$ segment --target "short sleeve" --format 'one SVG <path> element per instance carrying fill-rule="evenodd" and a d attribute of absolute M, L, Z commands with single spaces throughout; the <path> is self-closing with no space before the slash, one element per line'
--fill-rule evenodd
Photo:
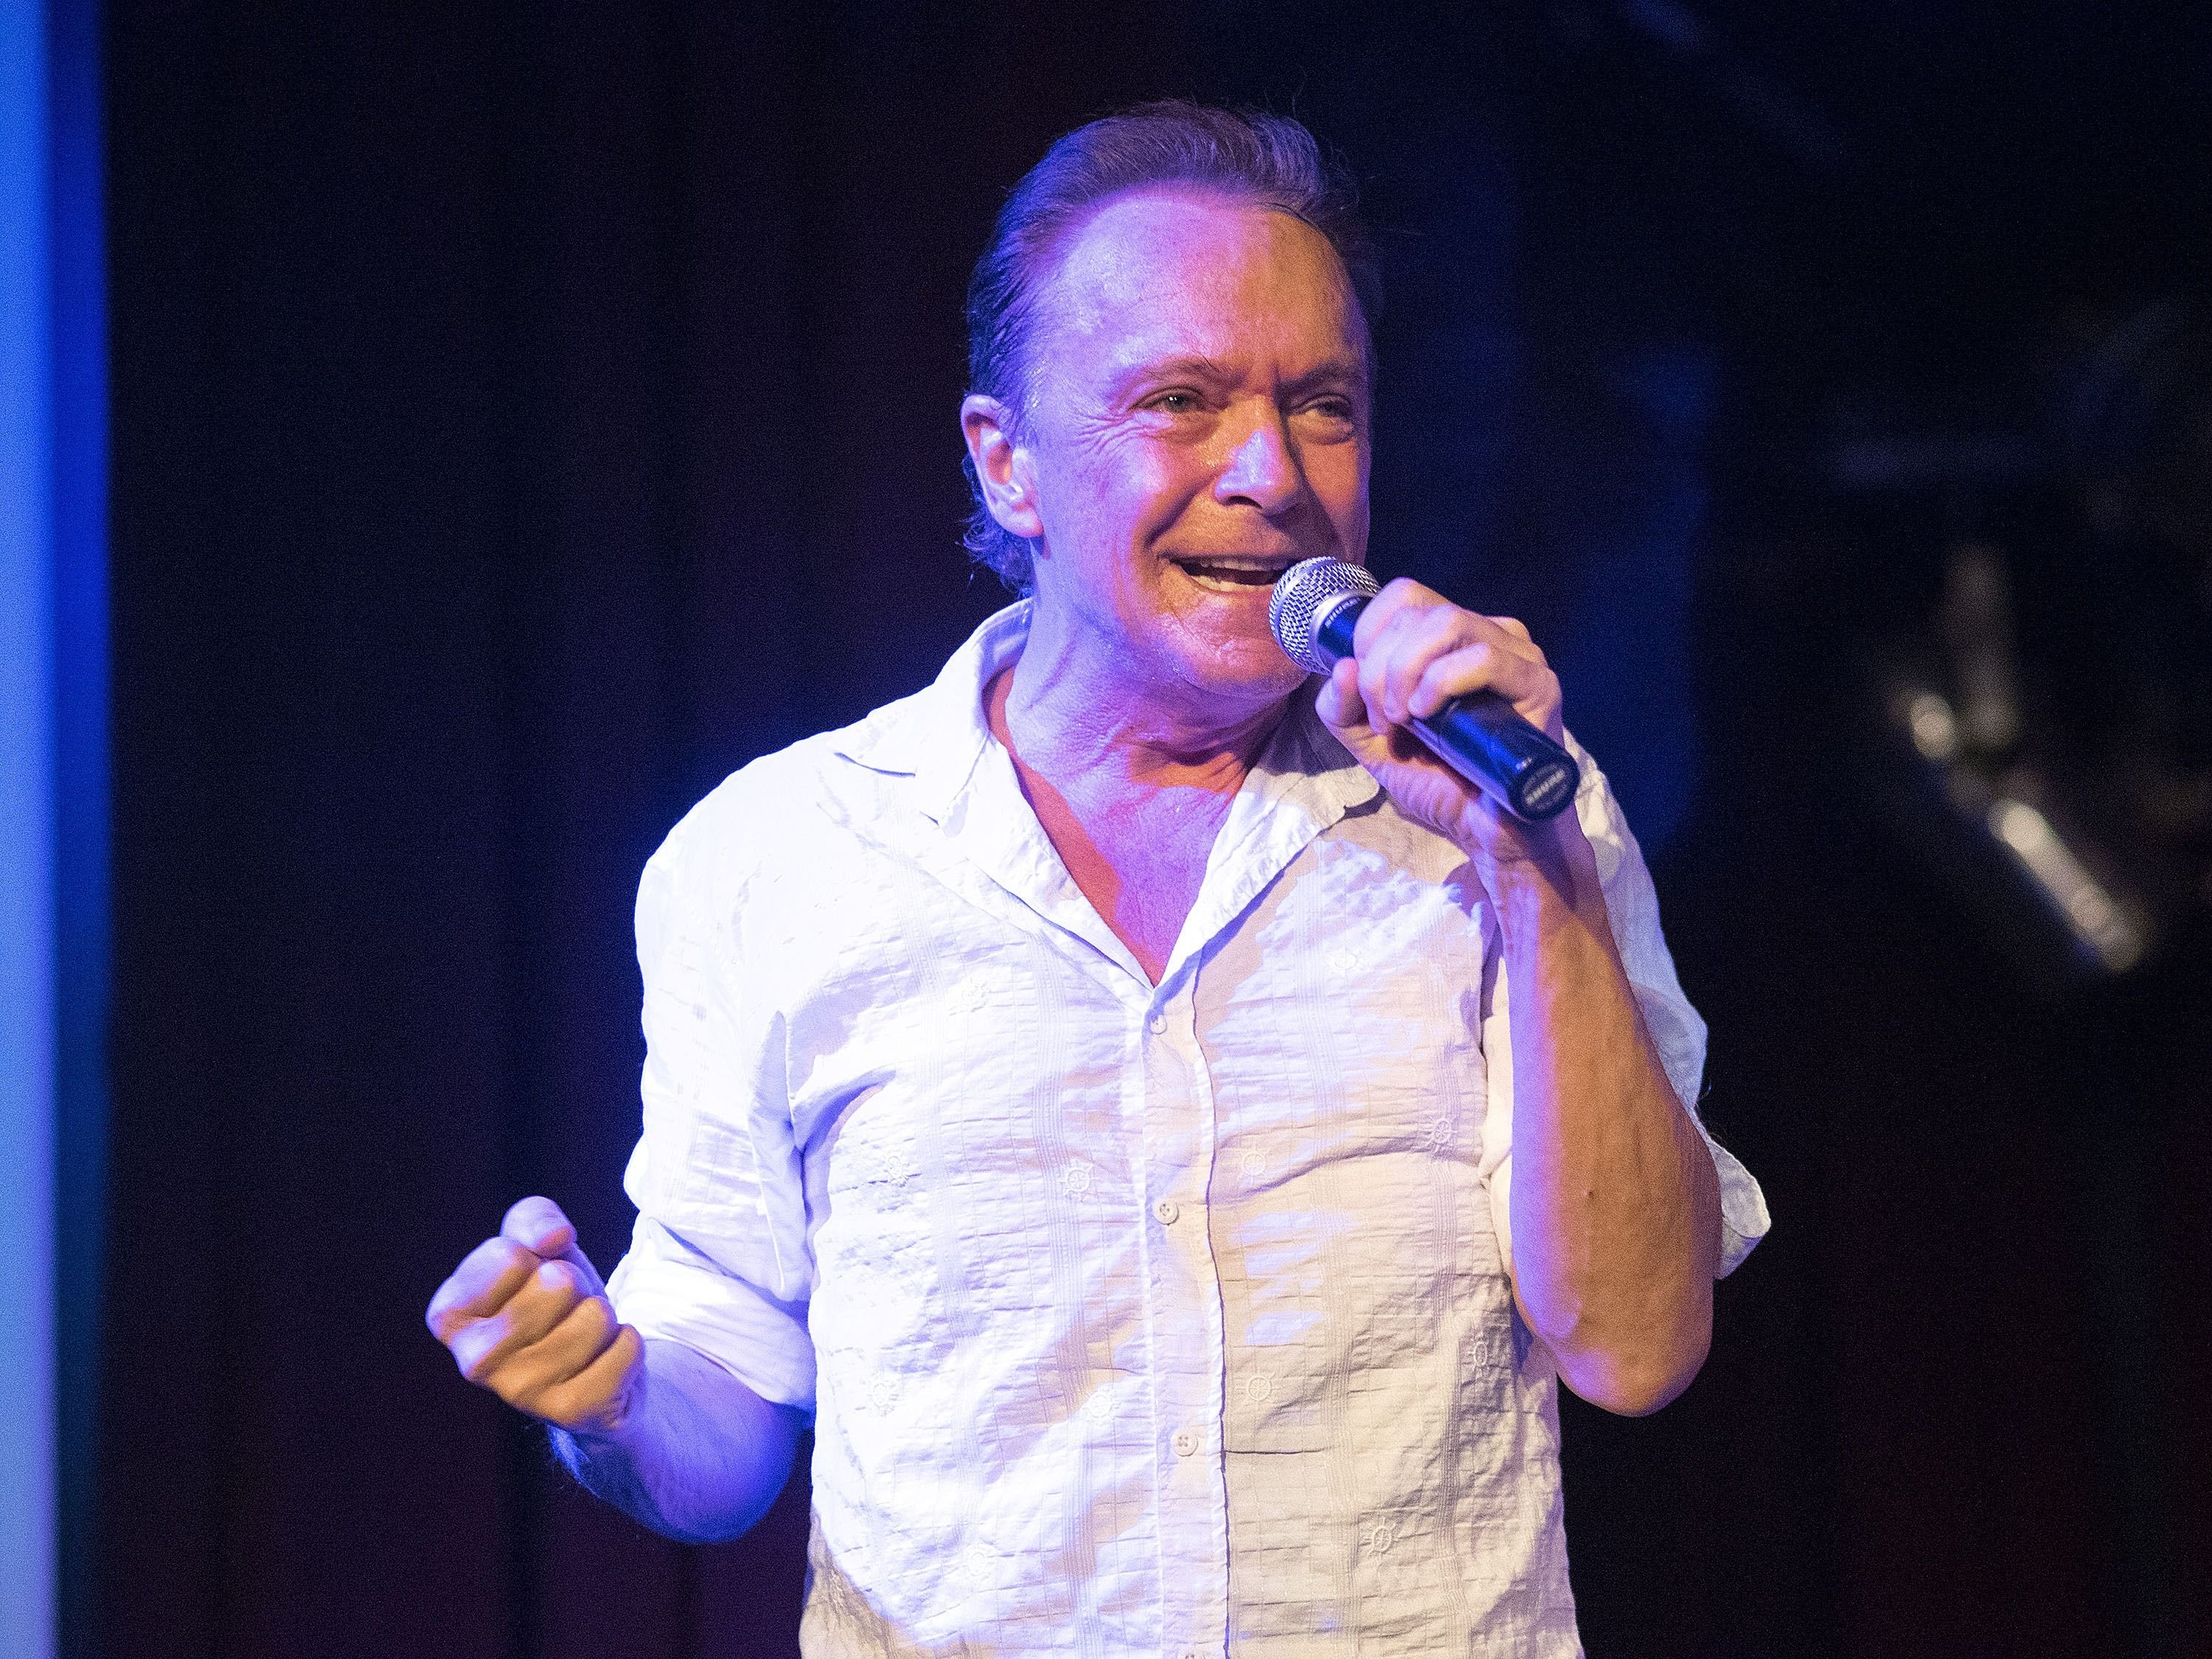
<path fill-rule="evenodd" d="M 647 866 L 637 897 L 636 927 L 647 1052 L 641 1082 L 644 1131 L 628 1165 L 624 1187 L 640 1212 L 629 1251 L 608 1282 L 619 1316 L 645 1336 L 677 1340 L 702 1352 L 769 1401 L 811 1410 L 816 1364 L 805 1319 L 812 1279 L 799 1162 L 784 1085 L 782 1022 L 769 988 L 749 981 L 737 938 L 745 884 L 725 874 L 735 861 L 718 842 L 710 798 L 681 823 Z"/>
<path fill-rule="evenodd" d="M 1670 1083 L 1712 1154 L 1719 1188 L 1721 1224 L 1718 1274 L 1723 1277 L 1741 1263 L 1771 1225 L 1763 1193 L 1747 1169 L 1706 1132 L 1697 1109 L 1706 1046 L 1706 1026 L 1683 993 L 1661 928 L 1656 890 L 1635 838 L 1596 763 L 1570 737 L 1568 742 L 1583 772 L 1576 802 L 1577 817 L 1595 854 L 1611 930 L 1635 996 Z M 1488 1093 L 1484 1120 L 1482 1170 L 1487 1182 L 1494 1226 L 1504 1261 L 1511 1262 L 1510 1208 L 1512 1106 L 1511 1041 L 1508 1019 L 1510 990 L 1494 934 L 1486 948 L 1482 1004 L 1482 1038 Z"/>

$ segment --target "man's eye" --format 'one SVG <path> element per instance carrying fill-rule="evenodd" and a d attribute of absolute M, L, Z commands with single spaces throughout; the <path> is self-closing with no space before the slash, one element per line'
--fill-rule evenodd
<path fill-rule="evenodd" d="M 1148 402 L 1147 407 L 1170 414 L 1194 413 L 1200 406 L 1197 394 L 1186 391 L 1170 391 L 1158 394 Z"/>

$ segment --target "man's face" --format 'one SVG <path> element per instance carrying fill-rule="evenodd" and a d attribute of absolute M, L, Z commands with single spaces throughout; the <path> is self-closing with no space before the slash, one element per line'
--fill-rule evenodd
<path fill-rule="evenodd" d="M 1072 241 L 1043 294 L 1031 345 L 1033 410 L 1022 434 L 1042 534 L 1034 561 L 1038 605 L 1108 645 L 1106 659 L 1155 694 L 1262 703 L 1286 695 L 1304 678 L 1275 646 L 1266 619 L 1273 579 L 1295 561 L 1322 555 L 1362 562 L 1368 529 L 1369 392 L 1364 326 L 1341 264 L 1322 234 L 1291 215 L 1199 194 L 1164 191 L 1125 197 L 1103 207 Z"/>

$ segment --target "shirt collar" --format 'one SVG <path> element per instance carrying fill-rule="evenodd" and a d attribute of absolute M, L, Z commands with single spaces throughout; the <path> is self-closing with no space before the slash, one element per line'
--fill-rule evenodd
<path fill-rule="evenodd" d="M 916 806 L 940 824 L 974 776 L 978 761 L 995 739 L 988 728 L 983 698 L 994 678 L 1019 658 L 1030 629 L 1034 601 L 1024 598 L 988 617 L 954 653 L 933 683 L 921 691 L 877 711 L 846 733 L 834 752 L 872 771 L 915 779 Z M 1320 829 L 1376 795 L 1380 786 L 1319 720 L 1310 689 L 1299 691 L 1287 716 L 1263 746 L 1243 790 L 1251 807 L 1268 817 L 1278 803 L 1297 809 Z M 1249 813 L 1235 812 L 1224 828 L 1224 844 L 1239 838 Z"/>
<path fill-rule="evenodd" d="M 984 620 L 947 662 L 934 682 L 920 692 L 878 709 L 843 735 L 834 750 L 843 758 L 875 772 L 915 779 L 916 804 L 926 815 L 939 823 L 973 774 L 978 759 L 993 741 L 984 709 L 984 695 L 994 678 L 1018 658 L 1029 630 L 1033 601 L 1024 598 Z"/>

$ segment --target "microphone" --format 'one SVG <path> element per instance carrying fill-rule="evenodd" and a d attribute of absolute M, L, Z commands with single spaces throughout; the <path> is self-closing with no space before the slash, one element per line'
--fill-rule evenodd
<path fill-rule="evenodd" d="M 1432 753 L 1515 816 L 1539 823 L 1557 815 L 1572 801 L 1580 780 L 1579 768 L 1570 753 L 1520 716 L 1505 699 L 1493 692 L 1481 690 L 1453 698 L 1428 717 L 1407 722 Z M 1270 599 L 1270 628 L 1285 653 L 1310 673 L 1327 674 L 1340 659 L 1353 654 L 1354 625 L 1379 585 L 1368 570 L 1333 558 L 1316 557 L 1293 565 L 1278 580 Z"/>

